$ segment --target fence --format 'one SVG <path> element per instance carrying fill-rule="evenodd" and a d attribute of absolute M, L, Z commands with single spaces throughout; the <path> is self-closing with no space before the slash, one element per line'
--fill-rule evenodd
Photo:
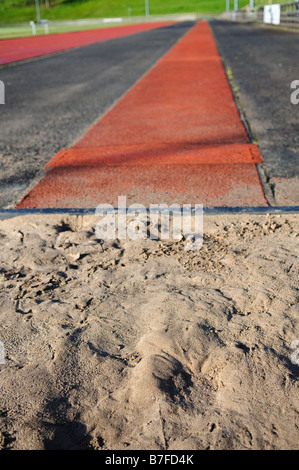
<path fill-rule="evenodd" d="M 273 4 L 251 10 L 248 7 L 237 11 L 225 12 L 221 17 L 229 20 L 247 22 L 254 22 L 267 24 L 284 26 L 294 28 L 299 28 L 299 0 L 298 1 L 279 4 Z"/>

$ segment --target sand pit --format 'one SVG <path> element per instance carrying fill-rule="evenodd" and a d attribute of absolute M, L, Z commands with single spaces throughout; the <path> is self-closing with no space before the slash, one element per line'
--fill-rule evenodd
<path fill-rule="evenodd" d="M 7 449 L 187 450 L 204 449 L 299 449 L 299 431 L 298 364 L 292 362 L 292 342 L 299 339 L 298 315 L 299 263 L 299 216 L 239 215 L 207 216 L 204 220 L 205 239 L 201 250 L 185 252 L 184 241 L 122 240 L 99 242 L 95 235 L 96 218 L 92 216 L 39 216 L 18 217 L 0 222 L 0 316 L 0 336 L 5 352 L 5 363 L 0 366 L 0 448 Z"/>

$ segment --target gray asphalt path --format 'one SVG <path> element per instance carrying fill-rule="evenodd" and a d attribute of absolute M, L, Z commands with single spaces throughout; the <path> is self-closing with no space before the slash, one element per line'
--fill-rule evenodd
<path fill-rule="evenodd" d="M 218 48 L 226 66 L 231 67 L 234 83 L 239 90 L 240 100 L 254 137 L 257 139 L 264 159 L 264 169 L 278 203 L 299 204 L 299 105 L 292 104 L 290 98 L 293 91 L 290 87 L 292 81 L 299 80 L 299 34 L 247 24 L 218 21 L 213 21 L 211 25 Z"/>
<path fill-rule="evenodd" d="M 54 154 L 62 148 L 71 146 L 77 140 L 140 78 L 193 26 L 192 22 L 177 24 L 68 51 L 41 58 L 0 69 L 0 79 L 5 83 L 6 95 L 6 104 L 0 106 L 0 208 L 12 207 L 27 190 L 33 182 L 41 176 L 43 165 L 51 159 Z"/>

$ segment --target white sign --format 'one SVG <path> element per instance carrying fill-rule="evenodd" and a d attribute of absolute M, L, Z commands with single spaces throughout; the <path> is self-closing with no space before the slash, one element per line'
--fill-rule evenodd
<path fill-rule="evenodd" d="M 123 20 L 123 18 L 104 18 L 103 21 L 103 23 L 111 23 L 122 22 Z"/>
<path fill-rule="evenodd" d="M 280 24 L 280 13 L 281 9 L 280 8 L 280 4 L 275 4 L 271 5 L 265 5 L 264 8 L 264 23 L 278 25 Z"/>

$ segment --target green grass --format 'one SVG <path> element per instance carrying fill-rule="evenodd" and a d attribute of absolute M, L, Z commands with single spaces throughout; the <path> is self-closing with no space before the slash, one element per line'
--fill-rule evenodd
<path fill-rule="evenodd" d="M 40 8 L 41 18 L 51 20 L 69 20 L 99 18 L 128 17 L 130 16 L 145 16 L 145 0 L 39 0 Z M 35 0 L 0 0 L 0 37 L 13 37 L 31 35 L 30 21 L 36 21 L 36 17 Z M 225 9 L 227 0 L 149 0 L 150 10 L 150 15 L 157 15 L 183 13 L 193 12 L 205 15 L 216 15 L 222 13 Z M 50 32 L 58 32 L 82 29 L 87 29 L 86 26 L 81 27 L 73 26 L 68 28 L 64 27 L 59 27 L 51 28 Z M 249 0 L 239 0 L 239 8 L 245 7 L 249 4 Z M 269 0 L 256 0 L 256 5 L 262 5 L 270 2 Z M 24 24 L 18 28 L 14 27 L 8 28 L 7 25 L 20 24 Z M 234 0 L 230 0 L 231 9 L 233 10 Z M 38 33 L 43 34 L 44 28 L 39 28 Z"/>
<path fill-rule="evenodd" d="M 145 0 L 48 0 L 50 4 L 50 8 L 46 8 L 45 3 L 47 0 L 39 0 L 40 5 L 41 17 L 50 20 L 83 19 L 91 18 L 120 17 L 128 17 L 130 12 L 132 16 L 141 16 L 145 14 Z M 199 12 L 205 14 L 218 14 L 225 10 L 225 0 L 149 0 L 150 8 L 150 14 L 155 15 L 195 12 Z M 34 0 L 0 0 L 0 24 L 6 24 L 28 22 L 32 20 L 36 20 L 36 16 Z M 239 0 L 240 6 L 248 4 L 249 0 Z M 231 6 L 233 6 L 233 0 L 231 0 Z"/>

